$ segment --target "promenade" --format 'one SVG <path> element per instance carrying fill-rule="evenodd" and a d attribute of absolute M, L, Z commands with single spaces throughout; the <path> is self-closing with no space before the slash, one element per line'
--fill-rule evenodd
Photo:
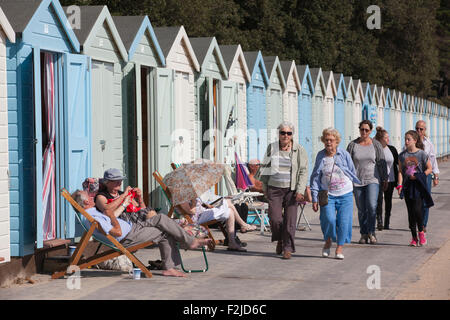
<path fill-rule="evenodd" d="M 345 260 L 334 260 L 334 243 L 331 258 L 321 258 L 321 250 L 323 243 L 318 214 L 313 212 L 310 205 L 305 209 L 306 215 L 311 224 L 312 231 L 296 231 L 296 251 L 290 260 L 283 260 L 275 254 L 275 243 L 270 243 L 270 232 L 262 235 L 258 232 L 239 234 L 240 239 L 248 243 L 246 254 L 231 252 L 220 246 L 213 252 L 208 252 L 209 272 L 189 274 L 188 279 L 163 277 L 160 271 L 154 271 L 151 279 L 132 280 L 127 273 L 93 270 L 81 271 L 80 288 L 71 290 L 67 287 L 67 279 L 51 280 L 49 275 L 34 275 L 35 284 L 12 285 L 8 288 L 0 288 L 0 300 L 13 299 L 145 299 L 176 300 L 180 299 L 199 300 L 218 299 L 222 300 L 249 299 L 253 300 L 306 299 L 450 299 L 450 293 L 450 161 L 439 162 L 441 173 L 440 185 L 432 190 L 435 205 L 430 212 L 426 247 L 408 247 L 411 236 L 408 226 L 406 206 L 395 193 L 391 221 L 391 230 L 377 231 L 378 245 L 358 245 L 359 231 L 356 206 L 354 212 L 352 243 L 344 247 Z M 191 268 L 201 268 L 203 260 L 200 251 L 182 251 L 185 266 Z M 159 249 L 143 249 L 136 254 L 144 262 L 159 259 Z"/>

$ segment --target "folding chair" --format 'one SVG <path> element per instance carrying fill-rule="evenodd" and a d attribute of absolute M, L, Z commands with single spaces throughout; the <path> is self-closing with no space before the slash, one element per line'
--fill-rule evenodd
<path fill-rule="evenodd" d="M 153 241 L 148 241 L 126 248 L 112 236 L 108 234 L 103 238 L 94 235 L 94 231 L 100 227 L 94 218 L 72 198 L 69 192 L 64 187 L 61 191 L 61 195 L 71 204 L 75 211 L 76 217 L 85 231 L 82 237 L 69 261 L 69 265 L 78 267 L 81 270 L 85 269 L 102 262 L 125 254 L 148 278 L 152 278 L 152 273 L 147 269 L 143 263 L 132 254 L 138 250 L 149 246 L 153 244 Z M 91 236 L 97 241 L 111 249 L 107 251 L 97 254 L 98 250 L 95 254 L 87 259 L 81 259 Z M 52 278 L 56 279 L 61 277 L 70 272 L 66 270 L 53 273 Z M 81 215 L 90 222 L 91 226 L 87 229 L 82 220 Z"/>
<path fill-rule="evenodd" d="M 212 241 L 211 245 L 209 247 L 212 252 L 215 247 L 215 245 L 219 244 L 223 244 L 223 240 L 215 240 L 209 228 L 209 225 L 217 223 L 219 224 L 219 227 L 224 235 L 226 235 L 226 231 L 223 226 L 222 223 L 216 220 L 212 220 L 205 223 L 201 224 L 207 230 L 208 236 Z M 170 191 L 163 181 L 163 176 L 157 171 L 153 171 L 153 175 L 155 179 L 160 185 L 161 189 L 162 189 L 164 194 L 171 204 L 171 196 Z M 193 223 L 189 213 L 185 212 L 180 206 L 175 206 L 175 208 L 172 203 L 167 216 L 172 217 L 174 212 L 179 215 L 184 217 L 189 223 Z"/>
<path fill-rule="evenodd" d="M 311 232 L 312 229 L 308 220 L 305 214 L 304 213 L 304 209 L 306 205 L 306 201 L 305 203 L 299 203 L 299 208 L 300 212 L 299 217 L 297 223 L 296 229 L 299 230 L 299 228 L 301 221 L 302 216 Z"/>

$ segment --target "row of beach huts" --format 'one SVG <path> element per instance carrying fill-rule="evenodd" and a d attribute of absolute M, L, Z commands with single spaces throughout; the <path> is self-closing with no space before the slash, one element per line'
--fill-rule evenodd
<path fill-rule="evenodd" d="M 370 119 L 376 126 L 381 125 L 389 131 L 392 145 L 402 148 L 404 132 L 414 128 L 415 121 L 422 119 L 427 122 L 429 134 L 437 150 L 438 158 L 449 154 L 449 115 L 447 107 L 400 91 L 369 83 L 338 73 L 280 60 L 277 56 L 263 56 L 262 51 L 244 52 L 240 45 L 220 45 L 214 36 L 198 38 L 189 37 L 183 26 L 153 28 L 148 16 L 112 16 L 106 6 L 62 7 L 58 0 L 0 0 L 0 255 L 5 263 L 12 257 L 22 257 L 33 253 L 54 239 L 70 239 L 80 235 L 78 226 L 68 204 L 59 195 L 59 189 L 65 186 L 70 192 L 80 187 L 85 177 L 101 177 L 106 169 L 114 167 L 123 170 L 127 178 L 126 184 L 140 187 L 154 204 L 159 198 L 152 172 L 157 169 L 163 175 L 170 171 L 170 162 L 187 162 L 200 157 L 233 164 L 236 152 L 243 161 L 263 157 L 267 144 L 277 138 L 275 129 L 282 120 L 292 121 L 297 129 L 295 139 L 307 149 L 311 165 L 316 153 L 323 147 L 319 138 L 324 127 L 336 127 L 343 137 L 342 148 L 358 135 L 358 123 L 363 119 Z"/>

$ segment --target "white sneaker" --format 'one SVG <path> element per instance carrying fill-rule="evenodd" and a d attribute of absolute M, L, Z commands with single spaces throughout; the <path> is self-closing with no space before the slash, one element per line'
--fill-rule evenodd
<path fill-rule="evenodd" d="M 337 254 L 336 255 L 336 259 L 343 260 L 344 259 L 344 255 L 341 253 Z"/>
<path fill-rule="evenodd" d="M 323 249 L 322 252 L 322 257 L 329 257 L 330 253 L 330 248 L 326 249 Z"/>

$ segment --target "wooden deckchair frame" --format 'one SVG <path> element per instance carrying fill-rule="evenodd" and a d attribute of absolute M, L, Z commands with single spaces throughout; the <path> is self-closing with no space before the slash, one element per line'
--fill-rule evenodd
<path fill-rule="evenodd" d="M 153 241 L 148 241 L 126 248 L 112 236 L 108 234 L 106 236 L 109 241 L 114 245 L 114 247 L 95 238 L 93 234 L 96 229 L 100 230 L 98 224 L 94 218 L 72 198 L 71 194 L 64 188 L 61 191 L 61 195 L 72 205 L 74 209 L 85 217 L 91 224 L 89 230 L 86 230 L 82 237 L 69 261 L 69 265 L 78 267 L 80 271 L 102 262 L 125 254 L 148 278 L 152 278 L 152 273 L 147 269 L 143 263 L 132 254 L 138 250 L 149 246 L 153 244 Z M 87 259 L 81 259 L 83 253 L 92 235 L 96 240 L 110 247 L 112 249 L 99 254 L 95 254 Z M 65 270 L 63 271 L 53 273 L 52 278 L 55 279 L 62 277 L 69 272 Z"/>
<path fill-rule="evenodd" d="M 162 175 L 156 170 L 153 173 L 154 178 L 160 185 L 163 191 L 167 197 L 171 205 L 168 214 L 171 218 L 175 210 L 185 218 L 189 223 L 193 223 L 190 214 L 184 211 L 181 206 L 177 205 L 178 206 L 173 206 L 171 202 L 171 195 L 170 191 L 163 181 Z M 225 242 L 222 240 L 215 240 L 208 225 L 218 223 L 219 227 L 224 235 L 225 236 L 227 235 L 226 231 L 221 222 L 216 220 L 212 220 L 205 223 L 201 224 L 208 232 L 208 237 L 212 240 L 212 244 L 209 247 L 212 252 L 215 247 L 215 245 L 219 244 L 223 244 Z"/>

